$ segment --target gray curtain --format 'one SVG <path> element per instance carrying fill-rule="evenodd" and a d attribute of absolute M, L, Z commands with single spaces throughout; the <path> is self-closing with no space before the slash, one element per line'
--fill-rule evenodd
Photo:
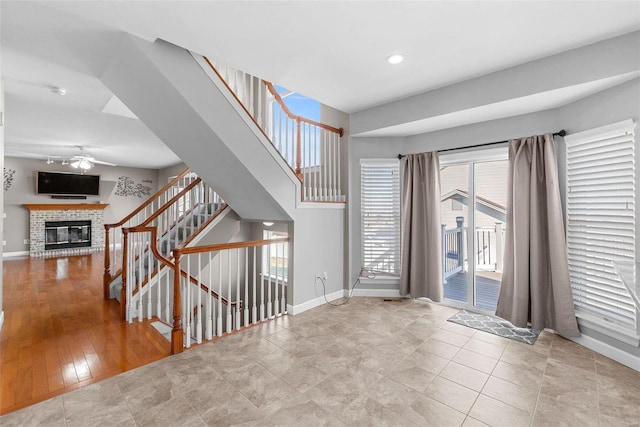
<path fill-rule="evenodd" d="M 551 134 L 509 141 L 509 167 L 507 211 L 503 275 L 496 315 L 520 327 L 526 327 L 528 320 L 535 329 L 551 328 L 563 336 L 578 336 L 579 332 L 575 315 L 569 277 L 564 228 L 555 151 L 555 143 Z"/>
<path fill-rule="evenodd" d="M 402 230 L 402 256 L 400 282 L 400 294 L 405 295 L 410 294 L 412 298 L 427 297 L 434 301 L 442 301 L 443 297 L 441 241 L 440 208 L 440 186 L 438 152 L 407 155 L 404 160 Z"/>

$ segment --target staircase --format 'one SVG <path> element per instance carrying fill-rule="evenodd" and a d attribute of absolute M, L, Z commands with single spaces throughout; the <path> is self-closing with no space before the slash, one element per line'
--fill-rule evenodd
<path fill-rule="evenodd" d="M 127 238 L 128 230 L 133 226 L 152 227 L 156 230 L 158 239 L 153 243 L 164 257 L 171 258 L 171 252 L 176 248 L 194 244 L 230 211 L 222 200 L 209 186 L 187 169 L 157 192 L 130 214 L 118 223 L 105 225 L 105 273 L 104 280 L 105 298 L 116 298 L 123 308 L 123 317 L 129 320 L 132 316 L 131 308 L 128 313 L 124 307 L 140 306 L 140 296 L 146 292 L 145 286 L 153 286 L 166 273 L 151 256 L 150 241 L 144 247 L 136 244 L 130 245 Z M 127 280 L 137 286 L 127 289 Z M 113 276 L 109 272 L 121 266 Z"/>
<path fill-rule="evenodd" d="M 292 114 L 272 84 L 161 40 L 151 43 L 127 34 L 121 49 L 100 79 L 168 146 L 197 173 L 202 182 L 215 182 L 216 190 L 241 218 L 246 220 L 295 221 L 310 230 L 320 214 L 310 211 L 296 219 L 296 210 L 303 202 L 344 204 L 341 175 L 342 130 Z M 185 210 L 178 208 L 192 189 L 191 183 L 184 183 L 177 195 L 166 194 L 164 200 L 173 207 L 158 204 L 148 219 L 118 225 L 123 229 L 118 241 L 123 251 L 120 283 L 113 281 L 115 267 L 105 261 L 105 296 L 120 296 L 124 319 L 130 322 L 158 317 L 172 326 L 171 336 L 172 352 L 177 353 L 192 345 L 286 313 L 287 299 L 291 293 L 288 254 L 293 248 L 288 238 L 197 246 L 190 229 L 201 229 L 202 218 L 212 218 L 222 205 L 202 201 Z M 331 215 L 331 226 L 342 227 L 342 215 Z"/>

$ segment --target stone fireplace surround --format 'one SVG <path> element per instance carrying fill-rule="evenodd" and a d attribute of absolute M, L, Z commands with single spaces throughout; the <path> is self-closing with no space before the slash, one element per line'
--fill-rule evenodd
<path fill-rule="evenodd" d="M 45 251 L 45 222 L 52 221 L 91 220 L 91 251 L 98 251 L 104 249 L 104 210 L 109 204 L 24 204 L 30 213 L 29 229 L 30 227 L 30 257 L 42 256 Z M 56 249 L 46 251 L 47 255 L 56 255 Z"/>

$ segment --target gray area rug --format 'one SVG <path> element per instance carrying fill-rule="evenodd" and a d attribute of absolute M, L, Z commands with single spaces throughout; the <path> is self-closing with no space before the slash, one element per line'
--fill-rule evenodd
<path fill-rule="evenodd" d="M 493 334 L 499 336 L 528 344 L 533 345 L 541 331 L 533 329 L 516 327 L 509 322 L 499 317 L 476 313 L 465 310 L 461 310 L 455 315 L 448 319 L 448 321 Z"/>

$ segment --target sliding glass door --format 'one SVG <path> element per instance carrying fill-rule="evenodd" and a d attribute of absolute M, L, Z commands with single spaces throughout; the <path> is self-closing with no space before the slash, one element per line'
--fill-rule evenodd
<path fill-rule="evenodd" d="M 506 207 L 508 160 L 506 148 L 453 154 L 441 156 L 441 200 L 443 275 L 445 298 L 456 305 L 490 311 L 495 311 L 501 281 Z"/>

